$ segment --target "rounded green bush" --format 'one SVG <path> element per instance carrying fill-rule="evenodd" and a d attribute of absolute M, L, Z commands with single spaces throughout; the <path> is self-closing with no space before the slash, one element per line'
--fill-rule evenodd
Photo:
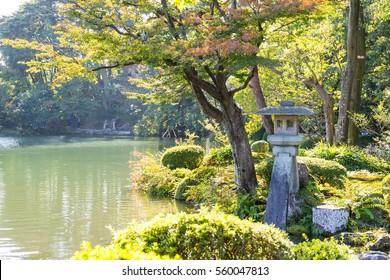
<path fill-rule="evenodd" d="M 311 176 L 317 181 L 322 184 L 327 183 L 332 186 L 338 187 L 342 187 L 345 185 L 347 178 L 347 172 L 346 168 L 337 162 L 323 159 L 306 157 L 298 157 L 297 159 L 298 163 L 304 164 L 308 169 Z"/>
<path fill-rule="evenodd" d="M 286 233 L 272 226 L 253 222 L 246 220 L 241 220 L 235 216 L 214 211 L 210 213 L 206 212 L 195 214 L 187 214 L 183 213 L 171 215 L 164 217 L 157 217 L 145 226 L 140 234 L 143 245 L 144 252 L 153 252 L 159 255 L 166 255 L 172 257 L 177 255 L 186 260 L 253 260 L 260 259 L 275 260 L 292 259 L 292 244 L 289 240 Z"/>
<path fill-rule="evenodd" d="M 293 250 L 295 254 L 295 258 L 298 260 L 346 260 L 357 259 L 352 250 L 347 246 L 343 244 L 339 244 L 332 236 L 329 240 L 323 240 L 315 239 L 308 241 L 302 242 L 294 246 Z"/>
<path fill-rule="evenodd" d="M 161 160 L 162 164 L 167 167 L 171 169 L 186 168 L 191 170 L 199 167 L 203 160 L 205 152 L 203 148 L 199 146 L 195 145 L 185 145 L 181 146 L 177 146 L 167 149 L 163 154 Z"/>
<path fill-rule="evenodd" d="M 266 153 L 268 152 L 270 148 L 269 143 L 263 140 L 262 140 L 254 142 L 251 146 L 251 149 L 253 152 Z"/>

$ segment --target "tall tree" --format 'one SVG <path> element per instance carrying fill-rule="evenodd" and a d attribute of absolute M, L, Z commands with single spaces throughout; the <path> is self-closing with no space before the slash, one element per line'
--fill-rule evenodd
<path fill-rule="evenodd" d="M 284 79 L 286 85 L 284 90 L 290 92 L 291 97 L 306 103 L 317 99 L 313 97 L 313 93 L 320 98 L 320 104 L 325 125 L 326 141 L 329 145 L 334 143 L 334 135 L 335 113 L 334 109 L 336 104 L 335 99 L 339 91 L 340 78 L 343 67 L 343 39 L 342 27 L 343 19 L 340 4 L 324 5 L 315 13 L 308 15 L 298 16 L 290 20 L 288 24 L 281 22 L 270 27 L 275 32 L 269 32 L 267 40 L 268 44 L 260 49 L 261 53 L 271 58 L 263 64 Z M 313 91 L 312 94 L 303 95 L 301 91 L 309 91 Z"/>
<path fill-rule="evenodd" d="M 352 144 L 356 144 L 357 140 L 357 127 L 350 121 L 349 114 L 356 113 L 360 106 L 360 99 L 362 91 L 362 86 L 365 52 L 365 33 L 363 17 L 363 7 L 360 0 L 350 0 L 349 3 L 348 22 L 347 45 L 347 63 L 342 83 L 340 100 L 339 105 L 339 110 L 335 141 L 336 143 L 349 142 Z"/>

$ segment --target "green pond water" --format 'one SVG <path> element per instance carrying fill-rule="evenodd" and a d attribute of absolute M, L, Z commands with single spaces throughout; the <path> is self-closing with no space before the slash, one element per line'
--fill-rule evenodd
<path fill-rule="evenodd" d="M 138 159 L 132 156 L 133 152 L 147 152 L 155 153 L 174 143 L 159 139 L 105 138 L 58 137 L 0 137 L 0 259 L 66 259 L 72 256 L 84 240 L 91 242 L 93 246 L 99 244 L 105 245 L 110 242 L 111 234 L 108 226 L 118 229 L 125 228 L 130 221 L 146 221 L 158 214 L 181 211 L 183 206 L 169 199 L 152 199 L 129 188 L 129 175 L 131 171 L 128 162 Z"/>

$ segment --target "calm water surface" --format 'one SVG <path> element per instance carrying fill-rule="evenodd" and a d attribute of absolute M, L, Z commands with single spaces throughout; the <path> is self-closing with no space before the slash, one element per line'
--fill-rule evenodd
<path fill-rule="evenodd" d="M 157 139 L 100 138 L 52 137 L 0 137 L 0 259 L 67 259 L 79 248 L 83 240 L 91 241 L 92 245 L 108 244 L 111 238 L 111 233 L 107 226 L 119 229 L 124 228 L 131 220 L 142 221 L 150 219 L 157 214 L 180 211 L 181 207 L 171 200 L 153 200 L 130 189 L 128 179 L 130 170 L 127 161 L 136 160 L 131 154 L 136 151 L 154 153 L 173 143 Z"/>

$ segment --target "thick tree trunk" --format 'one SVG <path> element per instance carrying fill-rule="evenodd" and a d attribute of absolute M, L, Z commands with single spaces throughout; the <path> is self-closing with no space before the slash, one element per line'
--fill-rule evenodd
<path fill-rule="evenodd" d="M 253 70 L 253 77 L 250 82 L 249 85 L 252 90 L 254 97 L 258 110 L 262 109 L 267 107 L 263 93 L 260 83 L 258 70 L 258 66 L 254 66 L 252 72 Z M 273 122 L 271 116 L 267 115 L 263 115 L 261 116 L 263 124 L 267 134 L 270 135 L 274 134 L 274 127 Z"/>
<path fill-rule="evenodd" d="M 349 122 L 348 115 L 348 111 L 350 110 L 350 106 L 351 93 L 353 85 L 353 82 L 356 76 L 357 50 L 357 37 L 359 21 L 359 16 L 360 0 L 350 0 L 349 13 L 348 31 L 347 42 L 347 64 L 342 84 L 340 101 L 339 104 L 339 113 L 337 126 L 336 131 L 335 143 L 339 143 L 346 142 L 348 138 L 348 126 Z"/>
<path fill-rule="evenodd" d="M 242 112 L 241 108 L 233 101 L 225 105 L 227 106 L 222 106 L 223 117 L 222 122 L 228 137 L 231 147 L 235 165 L 235 176 L 236 182 L 239 188 L 242 191 L 246 193 L 250 193 L 254 195 L 256 192 L 257 182 L 252 155 L 248 138 L 243 121 Z"/>
<path fill-rule="evenodd" d="M 225 84 L 226 78 L 220 73 L 213 77 L 215 85 L 200 79 L 195 70 L 190 68 L 186 72 L 186 79 L 190 84 L 200 106 L 203 112 L 207 115 L 223 125 L 231 147 L 233 155 L 235 167 L 235 175 L 236 183 L 240 191 L 252 195 L 256 194 L 257 180 L 249 142 L 243 120 L 242 110 L 234 101 L 234 96 L 233 92 L 229 92 Z M 204 91 L 206 91 L 214 100 L 218 102 L 220 106 L 215 106 L 211 104 L 206 96 Z"/>
<path fill-rule="evenodd" d="M 364 15 L 363 8 L 360 2 L 359 15 L 359 21 L 357 33 L 356 44 L 357 48 L 356 53 L 356 71 L 351 90 L 351 95 L 349 109 L 349 113 L 358 113 L 360 109 L 360 104 L 362 92 L 363 77 L 364 71 L 365 45 L 365 38 Z M 352 119 L 349 119 L 348 130 L 348 144 L 352 145 L 356 145 L 358 141 L 359 129 L 355 124 Z"/>

